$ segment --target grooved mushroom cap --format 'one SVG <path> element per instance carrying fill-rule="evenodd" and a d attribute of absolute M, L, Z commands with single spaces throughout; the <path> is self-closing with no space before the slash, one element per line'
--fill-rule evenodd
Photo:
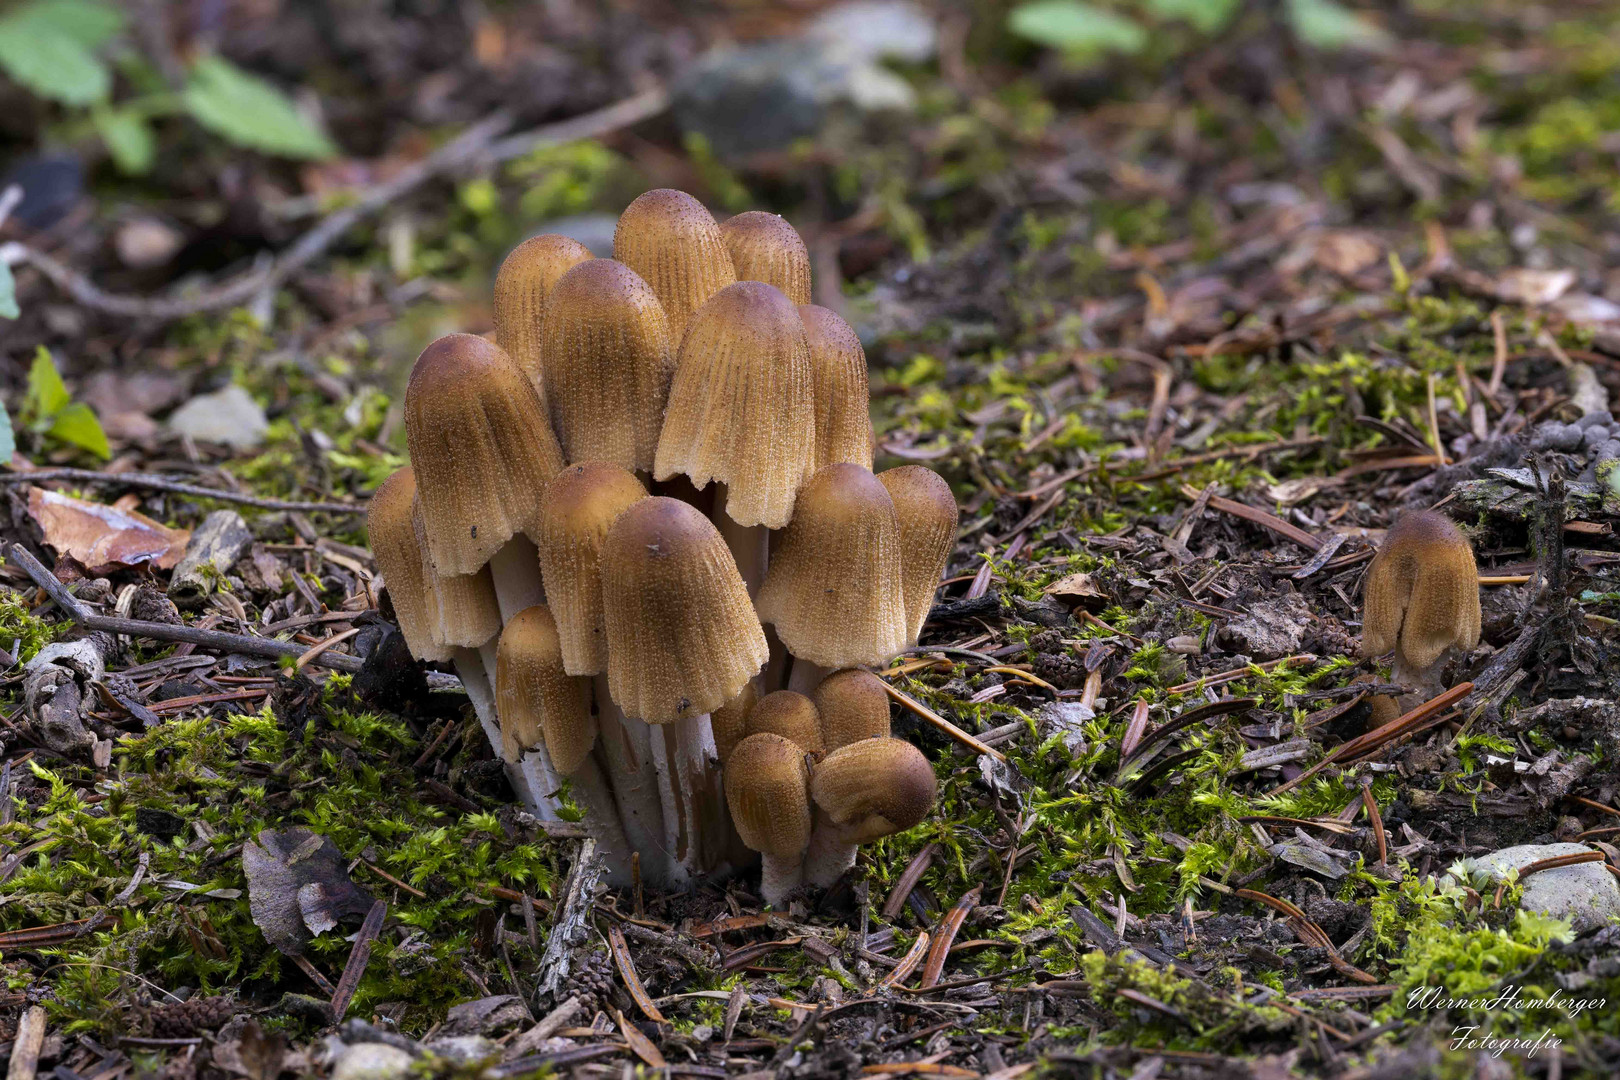
<path fill-rule="evenodd" d="M 779 735 L 792 741 L 803 751 L 819 757 L 824 749 L 820 718 L 816 707 L 810 698 L 792 690 L 781 690 L 766 695 L 760 699 L 748 716 L 746 730 L 748 735 L 763 733 Z"/>
<path fill-rule="evenodd" d="M 430 608 L 432 603 L 421 549 L 418 544 L 412 511 L 415 494 L 415 478 L 410 466 L 405 466 L 390 476 L 373 495 L 367 510 L 367 526 L 372 551 L 385 580 L 400 630 L 412 655 L 427 662 L 449 660 L 450 650 L 432 640 Z"/>
<path fill-rule="evenodd" d="M 534 387 L 503 350 L 479 337 L 453 333 L 430 344 L 416 362 L 405 394 L 404 415 L 430 561 L 440 575 L 472 574 L 517 532 L 533 532 L 543 485 L 563 467 L 561 453 Z"/>
<path fill-rule="evenodd" d="M 495 280 L 493 296 L 495 340 L 532 381 L 543 403 L 547 402 L 548 390 L 542 379 L 541 335 L 542 319 L 552 289 L 568 269 L 592 257 L 590 250 L 574 239 L 556 234 L 543 234 L 526 240 L 511 251 L 499 269 Z"/>
<path fill-rule="evenodd" d="M 642 499 L 625 510 L 609 529 L 600 554 L 610 697 L 628 716 L 658 725 L 710 713 L 735 697 L 768 659 L 768 647 L 734 560 L 715 526 L 691 505 L 665 496 Z"/>
<path fill-rule="evenodd" d="M 1400 657 L 1416 672 L 1432 666 L 1452 644 L 1469 650 L 1479 642 L 1481 623 L 1478 577 L 1473 553 L 1465 536 L 1449 518 L 1435 511 L 1421 511 L 1406 514 L 1389 530 L 1366 574 L 1364 600 L 1363 653 L 1374 657 L 1398 647 Z"/>
<path fill-rule="evenodd" d="M 802 854 L 809 842 L 812 823 L 808 790 L 809 778 L 804 751 L 790 740 L 774 734 L 762 733 L 748 736 L 735 747 L 725 767 L 725 795 L 739 836 L 750 850 L 789 859 Z"/>
<path fill-rule="evenodd" d="M 492 639 L 501 631 L 501 619 L 491 571 L 487 565 L 470 575 L 439 575 L 426 555 L 426 531 L 418 498 L 413 506 L 412 520 L 418 548 L 423 554 L 423 574 L 428 587 L 428 613 L 430 637 L 435 645 L 444 648 L 463 647 L 477 649 Z"/>
<path fill-rule="evenodd" d="M 795 494 L 815 470 L 815 399 L 807 339 L 796 308 L 774 287 L 758 282 L 739 282 L 720 291 L 694 316 L 681 345 L 655 462 L 654 477 L 661 481 L 683 473 L 700 489 L 714 479 L 728 485 L 724 512 L 740 525 L 783 528 L 793 511 Z"/>
<path fill-rule="evenodd" d="M 736 696 L 712 712 L 710 717 L 712 734 L 715 740 L 718 758 L 724 765 L 734 747 L 747 735 L 747 719 L 759 699 L 754 680 L 750 680 Z"/>
<path fill-rule="evenodd" d="M 868 369 L 864 351 L 853 328 L 832 310 L 806 303 L 798 309 L 807 333 L 815 397 L 817 448 L 817 468 L 839 461 L 872 468 L 872 429 L 870 417 Z"/>
<path fill-rule="evenodd" d="M 773 548 L 769 569 L 755 601 L 762 622 L 774 623 L 778 636 L 791 654 L 827 668 L 880 663 L 904 647 L 908 624 L 901 580 L 901 538 L 892 502 L 885 488 L 868 470 L 845 462 L 820 469 L 799 494 L 792 519 Z"/>
<path fill-rule="evenodd" d="M 933 471 L 919 465 L 905 465 L 877 474 L 894 503 L 901 535 L 903 584 L 907 613 L 907 646 L 916 644 L 931 609 L 945 566 L 956 540 L 958 520 L 958 507 L 948 484 Z"/>
<path fill-rule="evenodd" d="M 801 237 L 784 217 L 764 211 L 750 211 L 731 217 L 719 226 L 738 281 L 761 281 L 781 290 L 794 304 L 808 304 L 811 300 L 811 269 L 808 251 Z"/>
<path fill-rule="evenodd" d="M 815 687 L 810 696 L 820 715 L 822 738 L 826 750 L 831 751 L 861 740 L 889 736 L 891 731 L 889 698 L 879 677 L 871 672 L 860 668 L 849 668 L 831 673 Z"/>
<path fill-rule="evenodd" d="M 738 280 L 717 223 L 700 202 L 688 194 L 674 189 L 654 189 L 639 196 L 623 211 L 616 225 L 613 257 L 636 272 L 649 284 L 668 316 L 672 341 L 679 343 L 693 314 L 715 293 Z"/>
<path fill-rule="evenodd" d="M 611 259 L 593 259 L 574 266 L 561 276 L 547 302 L 542 333 L 541 363 L 551 418 L 567 461 L 607 461 L 631 470 L 652 470 L 675 361 L 667 318 L 654 292 L 633 270 Z"/>
<path fill-rule="evenodd" d="M 907 830 L 922 821 L 934 804 L 937 792 L 933 770 L 924 755 L 907 741 L 891 738 L 870 738 L 830 751 L 813 770 L 810 790 L 816 806 L 844 831 L 851 842 L 862 843 Z"/>
<path fill-rule="evenodd" d="M 597 722 L 590 706 L 590 679 L 568 675 L 564 670 L 556 624 L 545 604 L 523 609 L 509 621 L 501 635 L 497 651 L 496 694 L 504 757 L 513 763 L 543 740 L 554 767 L 562 776 L 574 773 L 589 755 L 597 736 Z"/>
<path fill-rule="evenodd" d="M 616 465 L 594 461 L 568 466 L 551 481 L 542 500 L 537 542 L 541 570 L 549 606 L 558 626 L 565 669 L 572 675 L 594 675 L 607 669 L 608 655 L 602 612 L 601 547 L 611 525 L 626 508 L 648 495 L 635 475 Z"/>

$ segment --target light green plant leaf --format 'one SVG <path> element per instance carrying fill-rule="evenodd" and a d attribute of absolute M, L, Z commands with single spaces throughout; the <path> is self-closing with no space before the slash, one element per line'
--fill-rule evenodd
<path fill-rule="evenodd" d="M 1240 8 L 1241 0 L 1145 0 L 1145 7 L 1154 15 L 1162 19 L 1184 21 L 1203 33 L 1213 33 L 1228 24 Z"/>
<path fill-rule="evenodd" d="M 24 414 L 33 419 L 47 419 L 61 411 L 70 401 L 71 397 L 48 351 L 41 345 L 37 350 L 29 373 L 24 406 Z"/>
<path fill-rule="evenodd" d="M 1147 44 L 1147 34 L 1141 26 L 1110 11 L 1073 0 L 1038 0 L 1015 7 L 1008 16 L 1008 27 L 1014 33 L 1040 44 L 1067 51 L 1086 53 L 1111 51 L 1129 54 L 1140 52 Z"/>
<path fill-rule="evenodd" d="M 87 49 L 96 49 L 108 42 L 122 30 L 125 24 L 125 15 L 114 5 L 93 0 L 38 0 L 19 9 L 14 16 L 48 28 L 71 38 Z"/>
<path fill-rule="evenodd" d="M 72 402 L 57 413 L 47 432 L 48 435 L 88 451 L 104 459 L 111 457 L 109 442 L 101 425 L 92 408 L 81 402 Z"/>
<path fill-rule="evenodd" d="M 9 464 L 15 451 L 15 436 L 12 420 L 8 409 L 0 401 L 0 464 Z"/>
<path fill-rule="evenodd" d="M 97 108 L 92 113 L 92 121 L 119 170 L 127 175 L 143 175 L 149 172 L 155 160 L 156 144 L 152 130 L 145 117 L 139 113 L 129 109 Z"/>
<path fill-rule="evenodd" d="M 20 313 L 15 294 L 15 280 L 9 265 L 0 260 L 0 318 L 15 319 L 19 317 Z"/>
<path fill-rule="evenodd" d="M 325 134 L 303 117 L 284 94 L 269 83 L 241 69 L 219 56 L 207 55 L 196 61 L 182 96 L 189 113 L 206 128 L 239 145 L 287 157 L 320 158 L 332 155 L 337 150 Z"/>
<path fill-rule="evenodd" d="M 1388 37 L 1384 32 L 1357 13 L 1329 0 L 1288 0 L 1288 13 L 1295 30 L 1301 40 L 1310 45 L 1327 50 L 1350 48 L 1378 50 L 1388 46 Z"/>
<path fill-rule="evenodd" d="M 40 20 L 25 18 L 26 9 L 0 20 L 0 65 L 11 78 L 41 96 L 70 105 L 85 106 L 105 99 L 110 89 L 111 77 L 108 68 L 80 41 Z"/>

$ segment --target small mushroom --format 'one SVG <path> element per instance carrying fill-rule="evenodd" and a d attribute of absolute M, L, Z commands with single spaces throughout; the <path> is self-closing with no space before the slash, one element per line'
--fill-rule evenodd
<path fill-rule="evenodd" d="M 808 304 L 811 300 L 811 269 L 808 251 L 801 237 L 788 221 L 779 215 L 763 211 L 749 211 L 731 217 L 719 226 L 738 280 L 764 282 L 777 288 L 796 304 Z"/>
<path fill-rule="evenodd" d="M 434 641 L 431 631 L 434 603 L 413 517 L 415 482 L 413 470 L 406 465 L 390 476 L 373 495 L 367 510 L 367 525 L 371 548 L 378 566 L 384 577 L 400 631 L 412 655 L 425 661 L 444 661 L 451 658 L 449 646 Z"/>
<path fill-rule="evenodd" d="M 737 695 L 711 713 L 711 725 L 719 759 L 724 764 L 735 746 L 748 734 L 747 723 L 749 715 L 759 699 L 756 682 L 751 679 Z"/>
<path fill-rule="evenodd" d="M 736 828 L 745 846 L 762 854 L 761 896 L 772 905 L 781 905 L 802 880 L 804 854 L 811 837 L 812 820 L 808 790 L 809 779 L 804 750 L 791 740 L 775 734 L 761 733 L 748 736 L 735 746 L 725 768 L 725 795 Z"/>
<path fill-rule="evenodd" d="M 804 751 L 819 759 L 824 749 L 820 715 L 815 705 L 808 696 L 792 691 L 784 690 L 771 693 L 760 699 L 748 716 L 746 730 L 749 735 L 761 733 L 775 734 L 791 740 Z"/>
<path fill-rule="evenodd" d="M 916 645 L 931 610 L 945 566 L 956 540 L 958 519 L 957 504 L 948 484 L 934 472 L 922 466 L 906 465 L 884 471 L 877 476 L 893 499 L 901 535 L 903 576 L 908 628 L 906 645 Z"/>
<path fill-rule="evenodd" d="M 653 290 L 668 317 L 671 340 L 679 344 L 694 313 L 717 292 L 738 280 L 719 228 L 706 208 L 691 195 L 674 189 L 654 189 L 639 196 L 623 211 L 616 225 L 613 250 L 614 258 L 636 272 Z"/>
<path fill-rule="evenodd" d="M 568 269 L 592 258 L 591 252 L 576 240 L 556 234 L 543 234 L 524 241 L 510 252 L 497 272 L 493 293 L 494 339 L 532 381 L 543 403 L 548 399 L 549 389 L 543 384 L 540 337 L 544 311 L 553 288 Z"/>
<path fill-rule="evenodd" d="M 1449 518 L 1432 510 L 1404 514 L 1389 531 L 1368 569 L 1365 584 L 1362 653 L 1374 657 L 1393 650 L 1397 651 L 1396 678 L 1420 680 L 1453 645 L 1469 650 L 1479 643 L 1481 624 L 1478 574 L 1473 552 L 1465 536 Z"/>
<path fill-rule="evenodd" d="M 816 822 L 804 863 L 804 878 L 811 884 L 828 888 L 854 863 L 856 845 L 908 830 L 922 821 L 934 805 L 938 790 L 932 768 L 923 754 L 907 741 L 891 738 L 873 738 L 851 743 L 827 754 L 813 769 L 809 790 L 816 808 Z"/>
<path fill-rule="evenodd" d="M 821 681 L 810 694 L 818 712 L 824 749 L 829 752 L 862 740 L 889 736 L 891 732 L 889 699 L 880 677 L 862 668 L 850 668 L 834 672 Z"/>
<path fill-rule="evenodd" d="M 843 461 L 871 469 L 873 436 L 869 408 L 868 364 L 858 336 L 849 324 L 830 309 L 805 303 L 798 308 L 806 333 L 813 378 L 816 418 L 816 468 Z"/>

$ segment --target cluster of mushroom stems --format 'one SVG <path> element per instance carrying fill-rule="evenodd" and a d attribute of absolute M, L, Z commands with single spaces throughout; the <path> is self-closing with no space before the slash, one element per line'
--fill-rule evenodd
<path fill-rule="evenodd" d="M 615 882 L 679 887 L 762 860 L 763 895 L 776 904 L 802 882 L 830 885 L 853 863 L 855 845 L 913 827 L 935 802 L 934 771 L 919 750 L 890 734 L 888 693 L 872 668 L 917 641 L 957 532 L 957 506 L 947 484 L 930 470 L 909 464 L 874 475 L 865 355 L 855 332 L 833 311 L 811 304 L 809 258 L 803 241 L 782 217 L 751 211 L 718 224 L 689 194 L 660 188 L 636 198 L 618 219 L 612 260 L 556 234 L 530 238 L 505 259 L 494 286 L 494 338 L 455 333 L 431 343 L 414 364 L 403 405 L 411 463 L 388 479 L 370 502 L 370 541 L 408 648 L 421 660 L 453 663 L 523 802 L 539 817 L 554 817 L 565 778 Z"/>

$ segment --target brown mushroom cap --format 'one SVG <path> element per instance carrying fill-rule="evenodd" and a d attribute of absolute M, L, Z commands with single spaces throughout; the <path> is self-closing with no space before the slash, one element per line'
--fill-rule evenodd
<path fill-rule="evenodd" d="M 731 554 L 713 524 L 691 505 L 668 497 L 652 497 L 638 501 L 622 512 L 608 531 L 600 553 L 610 696 L 628 716 L 659 724 L 710 713 L 738 695 L 769 657 L 768 647 Z"/>
<path fill-rule="evenodd" d="M 712 733 L 715 740 L 718 758 L 724 765 L 735 746 L 748 734 L 747 725 L 748 717 L 758 700 L 758 693 L 753 680 L 747 683 L 739 694 L 712 712 L 710 716 Z"/>
<path fill-rule="evenodd" d="M 719 228 L 739 281 L 760 281 L 776 287 L 795 304 L 810 304 L 812 295 L 809 253 L 801 237 L 784 217 L 764 211 L 750 211 L 730 217 Z"/>
<path fill-rule="evenodd" d="M 542 332 L 541 360 L 551 419 L 568 461 L 605 461 L 633 470 L 652 471 L 675 361 L 667 318 L 651 288 L 633 270 L 611 259 L 593 259 L 574 266 L 560 277 L 547 302 Z"/>
<path fill-rule="evenodd" d="M 590 679 L 565 674 L 556 625 L 545 605 L 536 605 L 516 614 L 502 631 L 497 652 L 496 697 L 505 759 L 516 762 L 523 751 L 538 746 L 542 740 L 554 766 L 561 775 L 572 775 L 585 761 L 595 743 L 598 725 L 590 706 Z"/>
<path fill-rule="evenodd" d="M 791 690 L 783 690 L 764 695 L 747 717 L 747 734 L 769 733 L 779 735 L 792 741 L 804 751 L 818 757 L 824 750 L 820 718 L 817 708 L 810 698 Z"/>
<path fill-rule="evenodd" d="M 430 344 L 415 363 L 405 395 L 404 416 L 426 534 L 428 557 L 440 575 L 473 574 L 515 534 L 533 532 L 543 485 L 562 468 L 562 455 L 533 385 L 501 349 L 477 336 L 453 333 Z"/>
<path fill-rule="evenodd" d="M 828 752 L 861 740 L 890 736 L 890 700 L 880 677 L 862 668 L 850 668 L 834 672 L 823 679 L 812 691 L 811 696 L 820 717 L 823 744 Z"/>
<path fill-rule="evenodd" d="M 486 565 L 471 575 L 439 575 L 427 555 L 427 536 L 418 497 L 413 507 L 412 519 L 418 548 L 423 554 L 423 576 L 428 589 L 428 615 L 430 636 L 436 646 L 443 648 L 479 648 L 493 639 L 501 631 L 501 615 L 490 568 Z"/>
<path fill-rule="evenodd" d="M 774 734 L 762 733 L 745 737 L 734 749 L 725 768 L 725 795 L 739 836 L 751 850 L 783 858 L 800 856 L 809 843 L 812 822 L 808 792 L 809 777 L 803 750 L 790 740 Z"/>
<path fill-rule="evenodd" d="M 906 741 L 892 738 L 875 738 L 856 742 L 829 752 L 813 770 L 810 787 L 815 805 L 842 829 L 850 842 L 863 843 L 910 829 L 925 818 L 935 802 L 937 787 L 933 770 L 922 753 Z"/>
<path fill-rule="evenodd" d="M 1478 575 L 1473 552 L 1465 536 L 1449 518 L 1432 510 L 1404 514 L 1389 531 L 1366 573 L 1362 651 L 1373 657 L 1398 647 L 1401 658 L 1416 672 L 1431 667 L 1453 644 L 1469 650 L 1479 642 L 1481 622 Z"/>
<path fill-rule="evenodd" d="M 907 646 L 917 642 L 932 606 L 945 566 L 956 540 L 958 521 L 958 507 L 948 484 L 933 471 L 919 465 L 905 465 L 877 474 L 894 503 L 901 536 L 903 578 L 907 612 Z"/>
<path fill-rule="evenodd" d="M 639 196 L 620 214 L 615 231 L 613 257 L 630 268 L 648 283 L 664 308 L 673 342 L 679 343 L 693 314 L 716 292 L 738 280 L 717 223 L 700 202 L 686 193 L 671 189 L 654 189 Z"/>
<path fill-rule="evenodd" d="M 543 234 L 524 241 L 510 252 L 499 269 L 495 280 L 493 298 L 495 340 L 532 381 L 543 403 L 547 402 L 548 390 L 542 381 L 541 330 L 543 316 L 551 290 L 568 269 L 592 257 L 590 250 L 574 239 L 556 234 Z"/>
<path fill-rule="evenodd" d="M 773 623 L 783 644 L 795 656 L 829 669 L 882 662 L 905 646 L 907 623 L 901 576 L 900 535 L 893 504 L 884 486 L 868 470 L 845 462 L 820 469 L 799 494 L 792 519 L 773 548 L 770 566 L 755 602 L 762 621 Z"/>
<path fill-rule="evenodd" d="M 854 329 L 833 310 L 806 303 L 798 309 L 806 330 L 812 369 L 816 408 L 817 468 L 839 461 L 872 468 L 872 429 L 870 417 L 868 368 L 863 348 Z"/>
<path fill-rule="evenodd" d="M 628 471 L 616 465 L 593 461 L 569 466 L 550 481 L 542 500 L 537 539 L 540 565 L 549 606 L 558 625 L 565 669 L 571 675 L 594 675 L 607 669 L 607 641 L 603 624 L 600 551 L 610 526 L 627 507 L 648 496 L 640 481 Z"/>
<path fill-rule="evenodd" d="M 415 495 L 415 481 L 412 469 L 406 466 L 393 473 L 378 489 L 367 507 L 367 526 L 372 551 L 385 580 L 400 630 L 411 654 L 421 660 L 440 661 L 450 659 L 450 649 L 432 640 L 430 608 L 432 604 L 422 551 L 418 544 L 412 513 Z"/>
<path fill-rule="evenodd" d="M 804 327 L 796 308 L 774 287 L 758 282 L 740 282 L 719 291 L 693 318 L 681 345 L 655 461 L 654 477 L 662 482 L 682 473 L 701 489 L 714 479 L 728 485 L 724 512 L 740 525 L 782 528 L 792 514 L 795 495 L 814 470 L 816 445 L 814 388 Z"/>

